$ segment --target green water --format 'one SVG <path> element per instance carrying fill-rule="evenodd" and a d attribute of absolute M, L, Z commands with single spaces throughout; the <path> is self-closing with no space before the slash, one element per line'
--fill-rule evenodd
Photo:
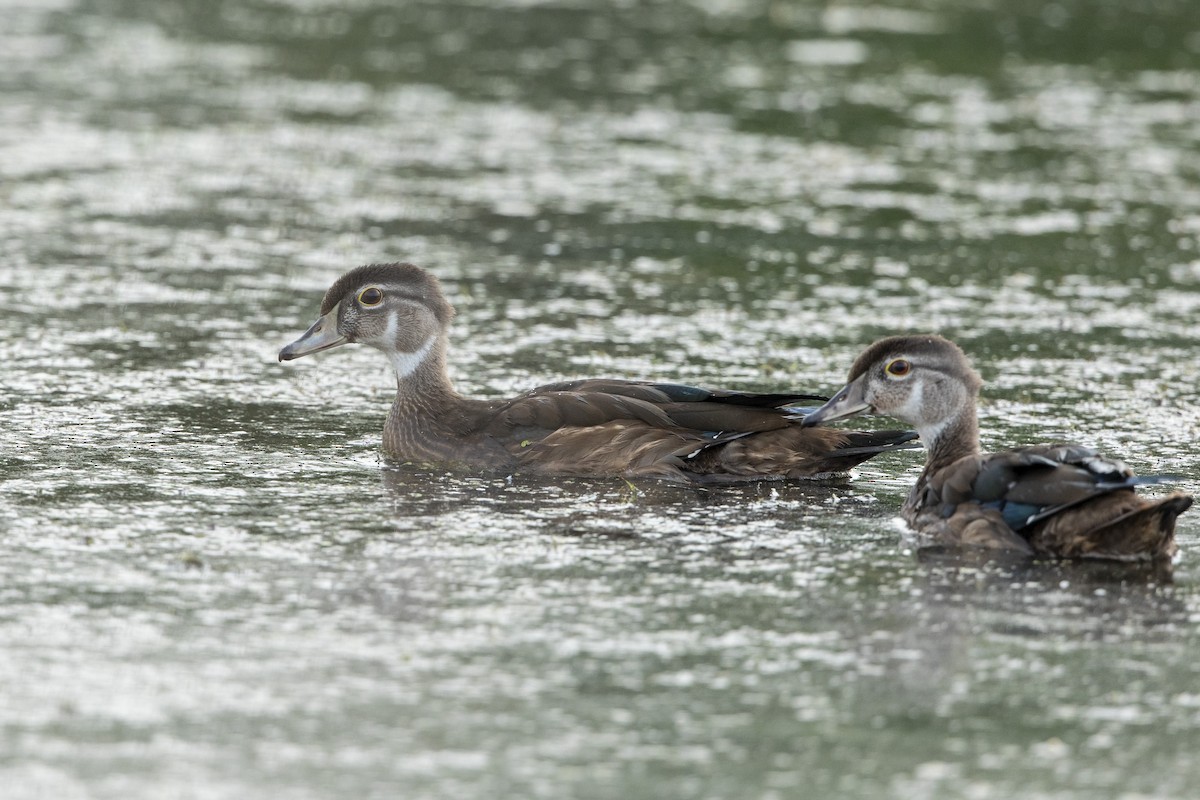
<path fill-rule="evenodd" d="M 750 389 L 835 390 L 859 349 L 883 333 L 935 329 L 959 340 L 984 374 L 983 439 L 989 448 L 1067 437 L 1124 457 L 1138 471 L 1182 474 L 1181 489 L 1200 492 L 1200 347 L 1200 29 L 1192 2 L 750 2 L 509 2 L 0 0 L 0 796 L 7 798 L 1013 798 L 1189 798 L 1200 780 L 1200 513 L 1181 517 L 1173 576 L 1093 566 L 986 562 L 921 549 L 894 518 L 921 454 L 897 453 L 836 484 L 786 483 L 705 491 L 619 481 L 488 479 L 383 469 L 377 450 L 393 380 L 379 355 L 356 347 L 282 366 L 274 354 L 314 319 L 322 291 L 343 270 L 366 261 L 414 260 L 439 274 L 457 308 L 451 367 L 460 390 L 490 398 L 581 375 L 666 379 Z"/>

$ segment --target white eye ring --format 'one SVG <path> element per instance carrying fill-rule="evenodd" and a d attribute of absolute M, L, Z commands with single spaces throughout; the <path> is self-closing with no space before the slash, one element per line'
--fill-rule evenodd
<path fill-rule="evenodd" d="M 905 378 L 911 373 L 912 369 L 911 362 L 906 359 L 898 358 L 890 361 L 883 369 L 889 378 Z"/>

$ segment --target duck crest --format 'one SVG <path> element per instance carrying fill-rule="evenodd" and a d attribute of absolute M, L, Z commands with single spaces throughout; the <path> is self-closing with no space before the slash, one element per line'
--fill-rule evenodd
<path fill-rule="evenodd" d="M 454 316 L 454 309 L 445 299 L 438 280 L 434 275 L 413 264 L 405 262 L 367 264 L 353 269 L 343 275 L 332 284 L 323 297 L 319 313 L 322 317 L 332 310 L 355 289 L 372 285 L 383 284 L 401 285 L 417 299 L 428 305 L 443 325 L 448 325 Z"/>

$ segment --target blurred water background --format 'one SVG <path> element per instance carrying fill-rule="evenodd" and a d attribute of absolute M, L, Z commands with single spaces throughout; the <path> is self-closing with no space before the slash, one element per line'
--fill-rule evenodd
<path fill-rule="evenodd" d="M 703 491 L 641 482 L 478 478 L 384 468 L 377 443 L 394 384 L 383 358 L 355 347 L 281 367 L 274 354 L 313 320 L 322 291 L 343 270 L 366 261 L 413 260 L 438 273 L 458 309 L 451 366 L 460 390 L 489 398 L 580 375 L 668 379 L 735 388 L 833 391 L 864 344 L 889 332 L 936 330 L 958 339 L 984 374 L 983 441 L 992 448 L 1064 437 L 1120 454 L 1138 471 L 1180 473 L 1184 490 L 1199 491 L 1200 235 L 1200 19 L 1191 0 L 845 0 L 558 0 L 350 0 L 0 0 L 0 794 L 5 798 L 964 798 L 1185 798 L 1200 786 L 1200 513 L 1181 517 L 1175 574 L 1072 565 L 987 562 L 919 549 L 894 518 L 922 456 L 896 453 L 835 484 L 789 483 Z"/>

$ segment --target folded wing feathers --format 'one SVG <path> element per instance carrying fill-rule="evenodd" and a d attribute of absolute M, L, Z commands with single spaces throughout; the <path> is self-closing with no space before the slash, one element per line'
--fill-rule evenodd
<path fill-rule="evenodd" d="M 996 455 L 983 464 L 972 486 L 976 491 L 976 499 L 1002 511 L 1007 521 L 1019 530 L 1081 505 L 1097 497 L 1117 491 L 1133 490 L 1137 485 L 1155 485 L 1176 481 L 1179 476 L 1169 475 L 1134 476 L 1124 463 L 1104 457 L 1090 448 L 1074 445 L 1032 447 Z M 1008 479 L 1002 488 L 994 485 L 989 489 L 988 473 L 997 470 L 1006 470 L 992 475 L 1007 474 Z M 983 490 L 986 497 L 978 497 L 978 490 Z"/>

